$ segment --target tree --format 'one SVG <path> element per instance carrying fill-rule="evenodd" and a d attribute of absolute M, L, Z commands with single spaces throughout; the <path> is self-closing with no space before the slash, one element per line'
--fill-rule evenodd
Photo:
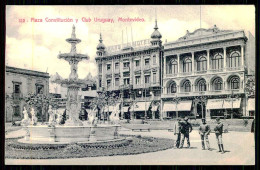
<path fill-rule="evenodd" d="M 247 81 L 245 85 L 245 91 L 249 98 L 250 97 L 254 97 L 255 95 L 255 76 L 251 76 L 247 78 Z"/>
<path fill-rule="evenodd" d="M 29 94 L 25 97 L 25 101 L 29 106 L 30 108 L 33 107 L 36 109 L 41 109 L 41 116 L 42 122 L 43 124 L 44 116 L 45 114 L 45 118 L 47 121 L 48 117 L 48 110 L 49 104 L 54 105 L 54 102 L 51 97 L 47 96 L 43 94 L 27 93 Z"/>

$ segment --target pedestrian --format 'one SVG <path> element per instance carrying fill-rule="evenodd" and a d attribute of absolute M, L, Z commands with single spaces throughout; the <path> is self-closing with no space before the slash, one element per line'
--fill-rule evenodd
<path fill-rule="evenodd" d="M 251 133 L 254 133 L 254 140 L 255 138 L 255 118 L 252 122 L 251 129 Z"/>
<path fill-rule="evenodd" d="M 192 131 L 192 127 L 190 123 L 188 121 L 188 117 L 186 117 L 185 116 L 184 121 L 179 122 L 181 123 L 181 143 L 180 148 L 183 148 L 185 137 L 187 140 L 187 148 L 190 148 L 190 146 L 189 133 L 193 132 Z"/>
<path fill-rule="evenodd" d="M 199 127 L 199 133 L 201 137 L 202 149 L 203 150 L 205 150 L 205 146 L 204 141 L 205 139 L 206 145 L 208 150 L 210 150 L 210 145 L 209 141 L 208 136 L 209 135 L 211 130 L 210 131 L 210 127 L 206 122 L 205 118 L 202 118 L 202 123 Z"/>
<path fill-rule="evenodd" d="M 174 135 L 175 143 L 174 148 L 179 148 L 180 144 L 181 134 L 180 132 L 181 126 L 180 121 L 182 120 L 178 118 L 174 125 Z"/>
<path fill-rule="evenodd" d="M 218 145 L 219 149 L 218 153 L 219 152 L 222 152 L 222 154 L 225 153 L 222 141 L 223 126 L 223 123 L 220 122 L 220 118 L 218 118 L 220 117 L 216 118 L 217 125 L 216 126 L 214 129 Z"/>

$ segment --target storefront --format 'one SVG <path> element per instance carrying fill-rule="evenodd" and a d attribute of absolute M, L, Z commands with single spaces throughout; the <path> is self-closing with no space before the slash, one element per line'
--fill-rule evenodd
<path fill-rule="evenodd" d="M 191 111 L 192 101 L 190 100 L 188 101 L 180 101 L 176 106 L 176 103 L 170 102 L 165 102 L 163 106 L 163 117 L 166 118 L 175 118 L 180 117 L 191 116 Z"/>
<path fill-rule="evenodd" d="M 248 101 L 248 108 L 249 116 L 255 116 L 255 98 L 249 98 Z"/>
<path fill-rule="evenodd" d="M 147 115 L 152 114 L 150 113 L 151 111 L 151 102 L 138 102 L 134 104 L 133 104 L 130 109 L 131 117 L 135 119 L 141 119 L 145 117 L 145 113 Z"/>

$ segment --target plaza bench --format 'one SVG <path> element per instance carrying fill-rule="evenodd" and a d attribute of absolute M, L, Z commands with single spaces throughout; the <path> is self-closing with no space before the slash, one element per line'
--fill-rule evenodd
<path fill-rule="evenodd" d="M 150 124 L 132 124 L 131 130 L 134 131 L 138 130 L 141 131 L 145 130 L 150 132 Z"/>

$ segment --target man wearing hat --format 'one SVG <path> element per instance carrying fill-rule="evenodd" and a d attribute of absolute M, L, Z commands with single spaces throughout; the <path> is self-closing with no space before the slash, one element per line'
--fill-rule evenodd
<path fill-rule="evenodd" d="M 217 125 L 216 126 L 214 129 L 216 136 L 216 137 L 218 144 L 219 148 L 219 152 L 222 152 L 223 155 L 224 151 L 225 153 L 222 141 L 223 126 L 223 123 L 220 122 L 220 118 L 216 118 Z"/>
<path fill-rule="evenodd" d="M 205 150 L 205 146 L 204 141 L 205 139 L 206 145 L 208 150 L 210 150 L 210 146 L 208 138 L 208 134 L 209 136 L 211 129 L 210 131 L 210 127 L 207 123 L 206 125 L 206 121 L 205 118 L 202 118 L 202 123 L 199 128 L 199 133 L 201 137 L 202 149 Z"/>
<path fill-rule="evenodd" d="M 187 138 L 187 148 L 190 148 L 190 145 L 189 134 L 192 130 L 192 126 L 191 125 L 188 121 L 188 117 L 185 117 L 183 122 L 181 122 L 181 143 L 180 148 L 183 148 L 185 138 Z"/>
<path fill-rule="evenodd" d="M 174 137 L 175 141 L 174 148 L 179 148 L 181 136 L 180 129 L 181 131 L 181 119 L 178 118 L 175 124 L 174 125 L 174 133 L 175 139 Z"/>

